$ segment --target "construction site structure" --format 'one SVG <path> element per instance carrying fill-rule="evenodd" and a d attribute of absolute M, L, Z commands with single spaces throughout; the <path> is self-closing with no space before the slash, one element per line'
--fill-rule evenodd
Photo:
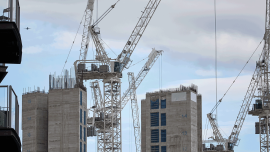
<path fill-rule="evenodd" d="M 259 117 L 259 122 L 255 122 L 255 133 L 260 135 L 260 152 L 270 152 L 269 129 L 270 94 L 269 89 L 269 49 L 270 41 L 269 37 L 270 23 L 270 0 L 266 0 L 266 14 L 265 27 L 264 42 L 264 46 L 259 58 L 259 59 L 256 63 L 256 68 L 253 74 L 248 88 L 243 101 L 238 115 L 234 125 L 231 133 L 228 139 L 224 138 L 218 129 L 216 119 L 212 115 L 220 103 L 221 103 L 222 99 L 218 102 L 212 110 L 207 116 L 212 127 L 214 136 L 211 138 L 224 146 L 224 150 L 229 150 L 234 151 L 234 146 L 238 145 L 240 140 L 239 135 L 245 119 L 246 115 L 248 114 Z M 251 102 L 255 100 L 255 104 L 251 105 Z"/>
<path fill-rule="evenodd" d="M 22 97 L 22 129 L 23 133 L 22 146 L 22 151 L 25 152 L 38 151 L 47 152 L 48 150 L 48 107 L 47 103 L 48 99 L 48 94 L 45 92 L 38 89 L 37 90 L 30 92 L 25 92 Z"/>
<path fill-rule="evenodd" d="M 91 24 L 93 13 L 94 0 L 88 0 L 84 18 L 85 18 L 83 33 L 79 60 L 75 61 L 74 65 L 76 76 L 76 83 L 75 87 L 84 88 L 83 80 L 92 80 L 90 86 L 92 89 L 92 93 L 94 100 L 94 106 L 89 109 L 94 115 L 89 116 L 88 123 L 89 136 L 97 136 L 97 152 L 115 151 L 122 152 L 121 117 L 121 111 L 123 108 L 121 94 L 121 85 L 122 71 L 130 65 L 131 61 L 130 57 L 136 47 L 146 28 L 158 6 L 161 0 L 149 0 L 149 1 L 130 36 L 124 48 L 121 53 L 116 59 L 112 59 L 107 56 L 100 33 L 100 29 L 97 25 L 116 5 L 119 0 L 112 6 L 92 24 Z M 90 37 L 90 35 L 94 43 L 96 50 L 95 60 L 86 60 Z M 97 80 L 103 80 L 103 92 L 102 94 Z M 92 67 L 89 69 L 86 67 Z"/>
<path fill-rule="evenodd" d="M 53 89 L 49 91 L 48 98 L 48 150 L 51 151 L 81 151 L 79 152 L 87 151 L 87 126 L 86 122 L 87 114 L 87 92 L 80 88 L 68 88 L 66 89 Z"/>
<path fill-rule="evenodd" d="M 251 106 L 250 105 L 249 111 L 248 113 L 253 116 L 255 116 L 259 118 L 259 122 L 255 122 L 255 134 L 259 134 L 260 138 L 260 152 L 269 152 L 270 150 L 270 137 L 269 139 L 270 131 L 270 127 L 269 129 L 270 123 L 270 95 L 269 80 L 270 76 L 269 75 L 270 71 L 269 66 L 270 41 L 269 35 L 270 33 L 270 22 L 269 24 L 270 18 L 270 0 L 266 0 L 266 18 L 265 25 L 264 46 L 262 52 L 259 59 L 256 63 L 256 69 L 253 75 L 249 89 L 254 94 L 251 98 L 255 99 L 255 103 Z"/>
<path fill-rule="evenodd" d="M 190 87 L 186 87 L 181 85 L 179 88 L 170 89 L 153 92 L 148 92 L 145 99 L 141 101 L 141 121 L 142 125 L 141 130 L 142 130 L 141 135 L 142 152 L 164 152 L 168 151 L 177 152 L 194 152 L 196 151 L 201 152 L 202 150 L 202 96 L 198 93 L 198 89 L 196 85 L 191 85 Z"/>
<path fill-rule="evenodd" d="M 76 74 L 65 69 L 64 76 L 49 75 L 49 92 L 41 91 L 40 87 L 34 87 L 34 91 L 31 91 L 31 88 L 25 89 L 22 98 L 23 99 L 22 106 L 22 118 L 23 140 L 23 152 L 36 151 L 48 151 L 52 152 L 65 151 L 72 151 L 87 152 L 87 119 L 88 115 L 87 108 L 87 94 L 85 88 L 75 88 L 75 79 L 73 76 Z"/>

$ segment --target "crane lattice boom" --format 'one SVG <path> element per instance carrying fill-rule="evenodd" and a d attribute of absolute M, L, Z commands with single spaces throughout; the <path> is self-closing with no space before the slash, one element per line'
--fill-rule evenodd
<path fill-rule="evenodd" d="M 117 58 L 117 59 L 121 64 L 121 72 L 125 69 L 123 68 L 127 68 L 127 66 L 130 61 L 130 57 L 132 54 L 139 41 L 145 30 L 150 21 L 158 6 L 161 1 L 162 0 L 150 0 L 144 10 L 141 16 L 128 40 L 121 53 Z"/>
<path fill-rule="evenodd" d="M 158 51 L 154 49 L 153 49 L 149 56 L 148 55 L 148 59 L 146 63 L 140 71 L 136 77 L 133 85 L 135 86 L 135 90 L 136 89 L 138 88 L 140 84 L 148 73 L 160 55 L 162 55 L 163 51 L 162 50 Z M 130 96 L 131 88 L 128 88 L 124 93 L 121 99 L 122 103 L 121 108 L 122 106 L 122 110 L 124 108 L 127 103 L 130 99 Z"/>
<path fill-rule="evenodd" d="M 90 33 L 89 28 L 91 24 L 93 14 L 93 10 L 94 2 L 96 0 L 88 0 L 84 18 L 85 18 L 83 32 L 81 46 L 79 60 L 86 60 L 86 58 L 88 50 L 88 46 L 90 39 Z"/>

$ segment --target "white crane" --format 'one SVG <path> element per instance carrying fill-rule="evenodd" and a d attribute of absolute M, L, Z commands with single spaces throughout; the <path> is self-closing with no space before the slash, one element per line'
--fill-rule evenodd
<path fill-rule="evenodd" d="M 117 57 L 117 61 L 121 62 L 120 63 L 120 70 L 121 72 L 125 69 L 123 68 L 128 68 L 128 63 L 130 63 L 130 57 L 132 54 L 137 45 L 145 30 L 155 12 L 161 0 L 150 0 L 145 8 L 145 10 L 143 11 L 141 16 L 135 27 L 130 36 L 120 55 Z"/>
<path fill-rule="evenodd" d="M 136 91 L 139 86 L 154 64 L 160 55 L 162 55 L 163 51 L 162 50 L 158 51 L 154 49 L 153 49 L 149 56 L 148 55 L 148 60 L 136 77 L 135 79 L 134 74 L 133 72 L 128 72 L 129 86 L 129 87 L 124 94 L 122 98 L 122 110 L 129 100 L 131 101 L 132 116 L 133 120 L 134 134 L 135 140 L 136 152 L 141 152 L 141 138 L 140 123 L 139 110 L 138 106 L 137 101 Z"/>
<path fill-rule="evenodd" d="M 99 152 L 119 151 L 120 152 L 122 151 L 121 131 L 121 113 L 122 109 L 121 86 L 121 80 L 123 68 L 121 67 L 127 67 L 127 65 L 130 60 L 131 55 L 134 50 L 147 26 L 151 19 L 161 0 L 150 0 L 148 3 L 132 33 L 124 49 L 128 48 L 128 51 L 123 50 L 117 59 L 112 59 L 108 57 L 106 52 L 101 42 L 100 34 L 99 29 L 94 26 L 102 19 L 114 8 L 115 4 L 110 7 L 92 26 L 85 26 L 88 32 L 85 32 L 83 38 L 88 37 L 82 45 L 84 45 L 84 52 L 81 51 L 82 58 L 74 62 L 74 68 L 75 66 L 77 85 L 83 88 L 83 80 L 98 79 L 103 79 L 103 96 L 101 95 L 99 86 L 98 86 L 96 81 L 92 82 L 91 86 L 95 102 L 103 102 L 99 104 L 93 106 L 94 116 L 88 119 L 88 124 L 92 125 L 92 130 L 97 129 L 97 148 Z M 88 51 L 89 35 L 91 35 L 95 45 L 97 53 L 96 60 L 85 60 Z M 85 64 L 91 63 L 91 70 L 87 70 L 85 65 Z M 93 136 L 95 131 L 91 131 Z M 89 9 L 91 13 L 94 10 Z M 84 25 L 90 25 L 88 21 L 88 23 Z M 99 67 L 96 66 L 98 63 Z M 93 0 L 90 2 L 94 2 Z"/>
<path fill-rule="evenodd" d="M 256 68 L 253 75 L 246 93 L 236 120 L 231 133 L 228 139 L 225 138 L 224 139 L 217 126 L 216 120 L 211 116 L 215 110 L 222 101 L 221 100 L 216 104 L 212 110 L 207 116 L 211 125 L 213 130 L 214 137 L 213 139 L 219 143 L 223 144 L 226 150 L 233 150 L 234 146 L 238 146 L 240 140 L 239 137 L 241 130 L 247 114 L 251 114 L 255 116 L 259 116 L 259 120 L 260 125 L 259 129 L 260 135 L 260 152 L 270 152 L 269 128 L 269 124 L 266 128 L 265 124 L 268 124 L 269 120 L 269 111 L 270 109 L 268 103 L 270 103 L 269 80 L 269 51 L 270 41 L 269 37 L 270 23 L 269 24 L 270 18 L 270 0 L 266 0 L 266 15 L 265 28 L 264 43 L 264 47 L 259 59 L 259 60 L 256 64 Z M 262 106 L 260 108 L 256 107 L 251 110 L 250 106 L 252 101 L 256 97 L 260 103 L 256 103 Z M 258 90 L 258 95 L 256 95 L 256 90 Z"/>

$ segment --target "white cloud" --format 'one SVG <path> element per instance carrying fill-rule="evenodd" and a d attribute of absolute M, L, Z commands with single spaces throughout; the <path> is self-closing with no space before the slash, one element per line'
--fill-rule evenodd
<path fill-rule="evenodd" d="M 43 50 L 41 46 L 31 46 L 24 49 L 23 47 L 23 53 L 28 54 L 34 54 L 42 52 Z"/>
<path fill-rule="evenodd" d="M 58 49 L 70 49 L 72 45 L 73 41 L 74 41 L 73 49 L 75 47 L 79 47 L 81 43 L 82 39 L 82 37 L 79 33 L 77 36 L 75 42 L 74 39 L 76 35 L 76 33 L 66 31 L 62 31 L 60 32 L 54 33 L 53 36 L 55 37 L 54 40 L 55 42 L 51 45 L 54 47 Z"/>
<path fill-rule="evenodd" d="M 195 73 L 200 76 L 215 76 L 215 70 L 207 70 L 199 69 L 201 70 L 196 70 Z M 222 75 L 220 71 L 218 71 L 217 74 L 217 76 L 221 76 Z"/>

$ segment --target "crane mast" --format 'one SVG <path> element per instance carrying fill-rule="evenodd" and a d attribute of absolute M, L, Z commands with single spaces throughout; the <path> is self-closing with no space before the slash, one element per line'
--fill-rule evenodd
<path fill-rule="evenodd" d="M 135 81 L 134 73 L 133 72 L 129 72 L 128 74 L 129 84 L 131 89 L 130 94 L 130 95 L 132 114 L 133 121 L 134 133 L 135 140 L 136 152 L 141 152 L 141 132 L 140 128 L 139 113 L 139 108 L 138 108 L 136 92 Z"/>
<path fill-rule="evenodd" d="M 128 49 L 129 53 L 123 51 L 118 57 L 118 59 L 112 60 L 107 54 L 101 41 L 99 28 L 95 27 L 115 6 L 118 1 L 113 5 L 92 25 L 91 24 L 94 0 L 89 0 L 87 6 L 85 18 L 84 31 L 80 54 L 80 60 L 75 61 L 74 64 L 77 86 L 83 87 L 83 80 L 103 79 L 103 97 L 101 94 L 100 88 L 97 81 L 92 82 L 90 85 L 95 103 L 91 110 L 93 113 L 93 117 L 88 117 L 87 122 L 92 133 L 88 136 L 97 136 L 97 152 L 121 152 L 122 150 L 121 116 L 122 106 L 121 89 L 122 67 L 125 67 L 130 59 L 131 55 L 134 50 L 161 0 L 149 0 L 149 1 L 144 11 L 131 35 L 124 49 Z M 86 57 L 88 49 L 89 37 L 91 35 L 96 48 L 97 55 L 95 60 L 86 60 Z M 149 61 L 144 68 L 145 71 L 149 71 L 156 58 L 151 56 L 157 56 L 157 53 L 163 51 L 152 51 Z M 147 73 L 147 72 L 141 72 L 142 75 L 137 79 L 137 76 L 133 85 L 137 88 Z M 86 64 L 88 64 L 91 63 L 91 70 L 86 69 Z M 136 101 L 136 96 L 133 96 L 132 101 Z M 138 116 L 138 110 L 133 114 Z M 139 127 L 139 122 L 135 125 Z M 135 88 L 133 86 L 133 93 Z M 138 130 L 136 136 L 140 131 Z M 138 145 L 141 142 L 137 142 Z"/>
<path fill-rule="evenodd" d="M 133 72 L 128 72 L 129 86 L 129 87 L 124 94 L 121 100 L 122 108 L 122 110 L 129 100 L 131 101 L 132 116 L 133 120 L 134 134 L 135 140 L 136 152 L 141 152 L 141 135 L 140 128 L 139 113 L 138 108 L 139 110 L 137 103 L 136 90 L 139 86 L 154 64 L 160 55 L 162 55 L 163 51 L 162 50 L 158 51 L 154 49 L 153 48 L 150 54 L 149 53 L 148 59 L 147 61 L 138 74 L 135 79 Z"/>
<path fill-rule="evenodd" d="M 120 71 L 122 72 L 127 66 L 130 61 L 130 57 L 132 54 L 137 45 L 145 30 L 150 21 L 158 6 L 161 1 L 162 0 L 150 0 L 147 5 L 135 27 L 130 36 L 120 55 L 117 58 L 117 62 L 118 60 L 121 64 L 120 65 Z"/>

